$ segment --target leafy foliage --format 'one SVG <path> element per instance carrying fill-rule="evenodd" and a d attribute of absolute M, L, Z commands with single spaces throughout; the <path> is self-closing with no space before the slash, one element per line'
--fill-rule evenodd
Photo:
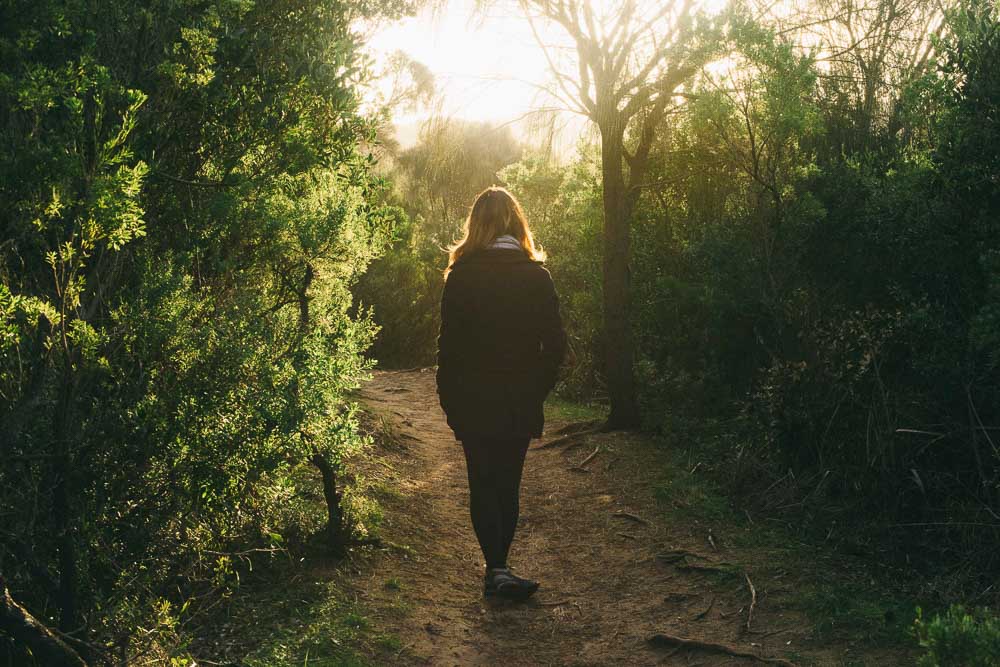
<path fill-rule="evenodd" d="M 976 63 L 990 60 L 995 17 L 974 3 L 951 15 L 935 68 L 907 84 L 898 113 L 930 112 L 907 134 L 865 124 L 873 134 L 857 144 L 868 148 L 854 153 L 830 152 L 828 142 L 838 140 L 851 112 L 809 59 L 763 33 L 747 33 L 740 45 L 743 65 L 733 73 L 705 77 L 687 112 L 662 136 L 656 157 L 662 185 L 645 197 L 637 234 L 637 300 L 647 414 L 654 429 L 699 428 L 725 420 L 734 450 L 719 470 L 765 509 L 794 506 L 798 521 L 815 524 L 829 536 L 844 526 L 843 538 L 862 548 L 885 537 L 877 526 L 895 524 L 898 536 L 920 541 L 924 560 L 977 558 L 977 571 L 995 571 L 998 460 L 993 435 L 996 378 L 989 338 L 995 249 L 996 185 L 983 177 L 978 148 L 993 140 L 972 118 L 988 118 L 996 90 Z M 952 147 L 970 132 L 978 143 L 961 161 L 950 159 Z"/>
<path fill-rule="evenodd" d="M 345 3 L 309 0 L 268 3 L 237 2 L 93 3 L 53 0 L 7 3 L 0 11 L 0 200 L 6 213 L 0 224 L 0 454 L 0 565 L 14 592 L 38 614 L 118 654 L 172 633 L 190 598 L 237 580 L 239 570 L 225 553 L 241 545 L 281 546 L 284 534 L 299 528 L 289 510 L 299 476 L 292 472 L 319 456 L 338 470 L 343 459 L 365 448 L 349 393 L 371 364 L 363 355 L 378 330 L 368 311 L 351 312 L 350 286 L 390 241 L 395 215 L 378 203 L 383 185 L 358 145 L 372 138 L 372 124 L 357 113 L 356 87 L 364 73 L 351 21 L 407 11 L 410 3 Z"/>
<path fill-rule="evenodd" d="M 919 609 L 914 629 L 920 645 L 928 651 L 917 663 L 922 667 L 936 667 L 946 665 L 961 665 L 967 667 L 985 667 L 995 664 L 1000 652 L 1000 620 L 983 608 L 968 612 L 962 605 L 953 605 L 945 614 L 935 616 L 931 621 L 924 621 Z"/>

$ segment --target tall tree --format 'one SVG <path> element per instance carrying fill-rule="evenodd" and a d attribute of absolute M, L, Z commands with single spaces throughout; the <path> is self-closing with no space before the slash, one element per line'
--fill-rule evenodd
<path fill-rule="evenodd" d="M 611 410 L 605 427 L 615 429 L 637 426 L 640 418 L 633 369 L 634 352 L 631 321 L 629 264 L 632 214 L 646 178 L 648 157 L 656 130 L 676 107 L 683 88 L 721 49 L 719 25 L 698 12 L 692 0 L 663 4 L 633 0 L 602 5 L 586 0 L 519 0 L 538 43 L 544 51 L 557 88 L 550 91 L 569 109 L 586 117 L 596 125 L 600 132 L 604 217 L 603 280 L 603 322 L 605 369 Z M 557 49 L 547 41 L 544 26 L 554 26 L 571 39 L 571 49 Z"/>
<path fill-rule="evenodd" d="M 913 132 L 902 115 L 907 108 L 903 97 L 909 90 L 908 86 L 935 66 L 934 45 L 948 26 L 943 16 L 956 4 L 956 0 L 797 0 L 779 5 L 763 0 L 750 0 L 751 12 L 757 21 L 772 28 L 778 36 L 795 44 L 802 53 L 812 53 L 819 63 L 820 93 L 827 101 L 831 118 L 829 149 L 832 153 L 872 150 L 888 146 L 886 140 L 897 137 L 904 140 Z"/>

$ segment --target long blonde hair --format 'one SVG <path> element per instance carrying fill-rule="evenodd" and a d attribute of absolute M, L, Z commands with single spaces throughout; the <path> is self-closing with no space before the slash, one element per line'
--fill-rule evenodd
<path fill-rule="evenodd" d="M 505 188 L 498 186 L 492 186 L 479 193 L 463 226 L 464 236 L 447 247 L 449 262 L 443 274 L 446 278 L 459 258 L 472 251 L 488 247 L 496 237 L 507 234 L 516 238 L 527 255 L 535 261 L 544 261 L 546 256 L 543 250 L 535 247 L 533 237 L 522 208 L 516 198 Z"/>

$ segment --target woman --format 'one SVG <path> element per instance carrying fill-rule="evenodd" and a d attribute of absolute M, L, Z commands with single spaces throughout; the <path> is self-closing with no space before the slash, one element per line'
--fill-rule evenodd
<path fill-rule="evenodd" d="M 503 187 L 490 187 L 478 195 L 466 221 L 463 238 L 450 246 L 441 306 L 441 326 L 438 341 L 437 387 L 440 403 L 457 440 L 462 443 L 467 465 L 472 523 L 485 559 L 484 595 L 525 599 L 536 591 L 539 583 L 513 575 L 506 561 L 518 519 L 521 472 L 530 439 L 541 437 L 543 425 L 543 401 L 554 385 L 565 350 L 565 336 L 560 319 L 557 296 L 549 273 L 542 265 L 544 254 L 536 248 L 524 214 L 517 200 Z"/>

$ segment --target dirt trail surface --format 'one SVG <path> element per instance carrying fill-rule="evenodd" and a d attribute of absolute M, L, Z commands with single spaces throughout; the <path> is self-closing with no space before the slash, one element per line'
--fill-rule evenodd
<path fill-rule="evenodd" d="M 373 612 L 376 622 L 400 637 L 401 649 L 378 659 L 390 664 L 471 665 L 731 665 L 765 664 L 753 658 L 735 657 L 715 648 L 683 646 L 649 640 L 659 633 L 728 646 L 739 651 L 806 664 L 842 664 L 840 660 L 809 644 L 809 623 L 772 605 L 768 582 L 757 581 L 751 631 L 745 629 L 752 596 L 737 554 L 727 552 L 724 536 L 712 536 L 708 525 L 663 525 L 656 507 L 654 450 L 637 435 L 622 433 L 592 433 L 560 446 L 543 446 L 568 430 L 565 423 L 546 424 L 546 434 L 529 448 L 522 485 L 521 517 L 510 560 L 514 571 L 542 582 L 536 597 L 526 603 L 486 600 L 481 594 L 483 562 L 470 522 L 464 457 L 438 405 L 432 368 L 406 371 L 377 371 L 359 392 L 363 406 L 390 423 L 400 446 L 389 455 L 401 495 L 389 499 L 382 534 L 387 544 L 408 546 L 404 549 L 387 549 L 371 563 L 372 571 L 356 593 Z M 584 468 L 578 465 L 600 446 Z"/>

